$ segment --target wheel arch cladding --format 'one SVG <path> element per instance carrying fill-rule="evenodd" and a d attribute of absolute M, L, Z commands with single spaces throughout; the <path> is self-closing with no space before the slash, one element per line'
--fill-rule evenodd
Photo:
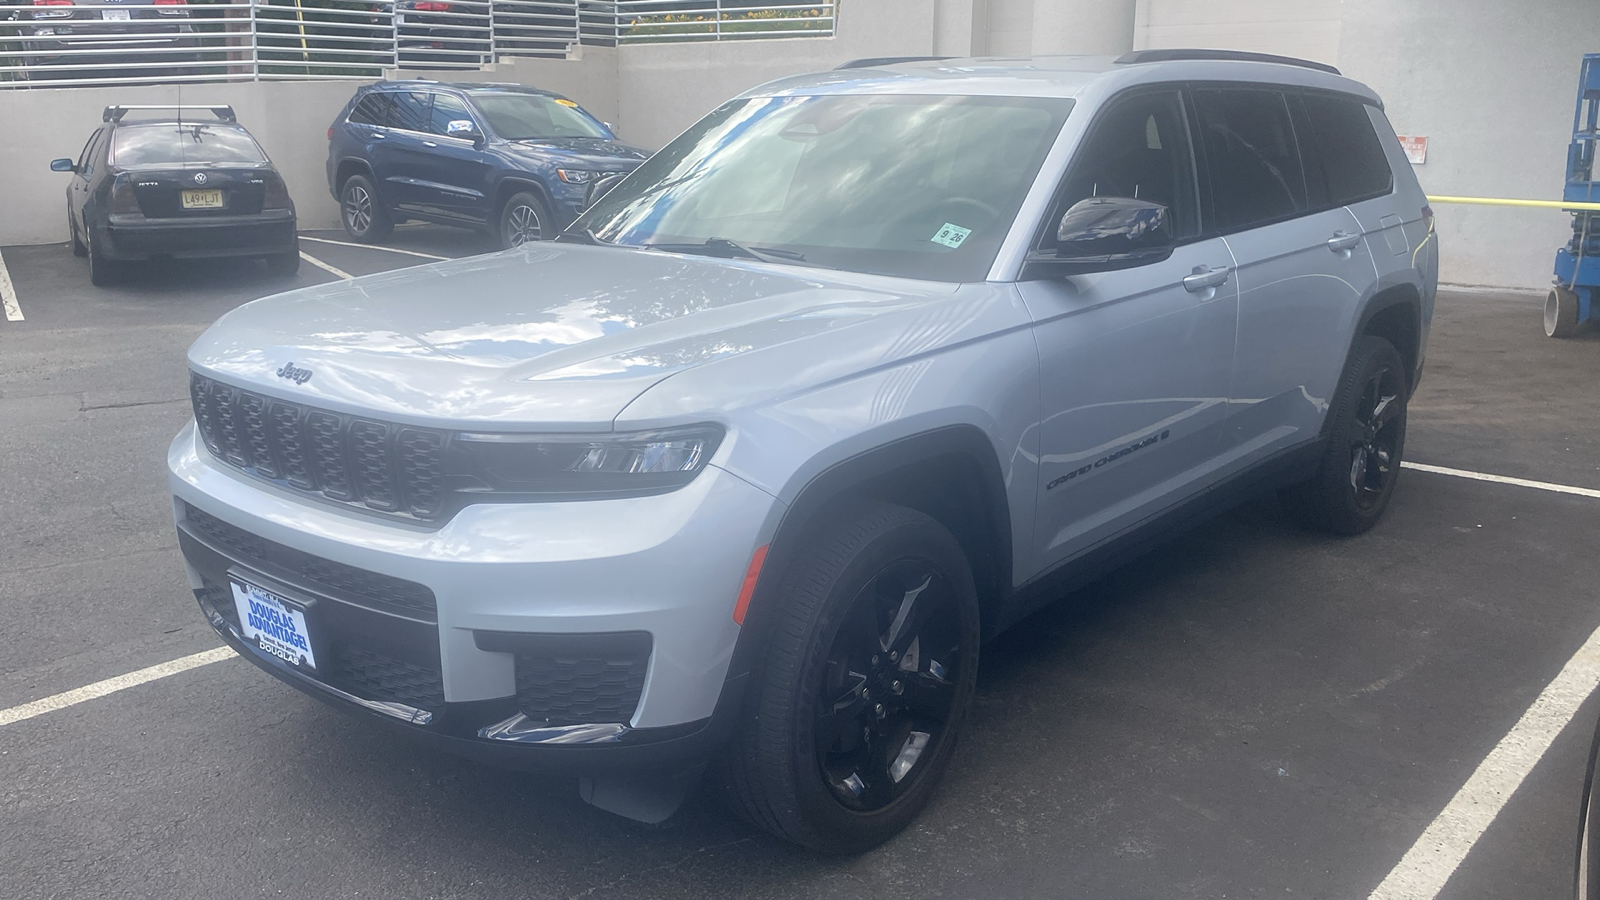
<path fill-rule="evenodd" d="M 350 177 L 360 174 L 372 179 L 372 171 L 370 167 L 365 161 L 351 158 L 341 161 L 336 170 L 336 181 L 339 192 L 342 192 L 344 185 Z"/>
<path fill-rule="evenodd" d="M 1421 338 L 1421 296 L 1414 285 L 1402 284 L 1388 288 L 1374 296 L 1363 312 L 1361 322 L 1355 336 L 1368 335 L 1379 337 L 1389 341 L 1399 353 L 1404 363 L 1409 389 L 1414 391 L 1420 362 Z"/>
<path fill-rule="evenodd" d="M 492 209 L 496 220 L 503 214 L 506 203 L 517 193 L 527 192 L 536 196 L 545 206 L 547 210 L 552 210 L 552 202 L 549 193 L 540 182 L 528 176 L 520 175 L 503 177 L 496 187 Z"/>
<path fill-rule="evenodd" d="M 998 458 L 989 438 L 976 426 L 947 426 L 896 440 L 832 465 L 807 483 L 784 514 L 770 545 L 729 670 L 730 678 L 753 670 L 769 629 L 784 571 L 794 562 L 810 530 L 843 505 L 859 500 L 874 499 L 914 509 L 933 518 L 950 531 L 968 557 L 985 619 L 1009 595 L 1012 578 L 1012 542 L 1009 503 Z"/>

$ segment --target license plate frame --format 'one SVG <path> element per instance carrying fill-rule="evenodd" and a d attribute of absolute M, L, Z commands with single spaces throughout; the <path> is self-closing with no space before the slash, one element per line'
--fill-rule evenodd
<path fill-rule="evenodd" d="M 265 654 L 277 658 L 296 670 L 317 673 L 316 643 L 307 620 L 312 607 L 287 596 L 279 590 L 256 583 L 260 580 L 235 571 L 229 571 L 229 582 L 239 620 L 241 638 Z"/>
<path fill-rule="evenodd" d="M 101 10 L 101 17 L 102 21 L 131 21 L 131 11 L 127 9 L 108 9 Z"/>
<path fill-rule="evenodd" d="M 180 200 L 182 207 L 187 210 L 196 209 L 219 209 L 224 208 L 225 204 L 222 191 L 218 189 L 207 189 L 205 190 L 182 190 Z"/>

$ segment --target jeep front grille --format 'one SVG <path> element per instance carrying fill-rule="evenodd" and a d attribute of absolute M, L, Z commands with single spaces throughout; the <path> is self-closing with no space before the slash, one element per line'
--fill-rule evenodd
<path fill-rule="evenodd" d="M 443 514 L 446 500 L 443 459 L 447 438 L 446 433 L 341 414 L 259 395 L 192 373 L 190 387 L 196 422 L 205 445 L 216 458 L 257 476 L 303 492 L 386 513 L 427 520 Z"/>

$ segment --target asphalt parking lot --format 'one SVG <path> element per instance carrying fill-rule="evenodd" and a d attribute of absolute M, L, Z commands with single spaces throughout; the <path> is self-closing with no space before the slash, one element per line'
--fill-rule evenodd
<path fill-rule="evenodd" d="M 905 835 L 858 859 L 822 859 L 746 830 L 702 798 L 660 827 L 637 825 L 583 805 L 573 784 L 493 771 L 396 743 L 231 658 L 0 727 L 0 897 L 739 897 L 1294 897 L 1363 898 L 1374 891 L 1600 624 L 1600 556 L 1593 551 L 1600 499 L 1415 470 L 1405 472 L 1387 519 L 1368 535 L 1341 541 L 1296 530 L 1269 497 L 1243 507 L 1041 613 L 986 648 L 975 714 L 941 797 Z M 189 417 L 183 350 L 212 320 L 235 305 L 285 288 L 427 262 L 426 257 L 340 244 L 338 234 L 312 233 L 302 249 L 317 260 L 288 281 L 241 262 L 139 268 L 117 289 L 90 288 L 86 267 L 61 245 L 1 249 L 23 318 L 0 326 L 0 711 L 218 646 L 183 579 L 162 472 L 166 444 Z M 1600 432 L 1592 393 L 1600 371 L 1600 334 L 1553 342 L 1541 334 L 1537 297 L 1447 291 L 1440 296 L 1425 381 L 1412 405 L 1407 458 L 1432 465 L 1600 490 Z M 1600 704 L 1588 698 L 1476 842 L 1439 896 L 1548 898 L 1570 893 L 1582 767 Z M 464 232 L 405 227 L 389 246 L 440 257 L 482 252 L 481 239 Z"/>

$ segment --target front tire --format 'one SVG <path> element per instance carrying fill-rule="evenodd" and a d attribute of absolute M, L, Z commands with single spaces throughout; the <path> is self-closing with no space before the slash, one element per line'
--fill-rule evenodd
<path fill-rule="evenodd" d="M 530 192 L 519 192 L 510 197 L 501 210 L 498 235 L 502 249 L 512 249 L 525 243 L 547 239 L 555 234 L 549 211 L 540 198 Z"/>
<path fill-rule="evenodd" d="M 1341 378 L 1329 416 L 1328 443 L 1315 477 L 1285 490 L 1282 495 L 1286 505 L 1306 526 L 1344 536 L 1364 533 L 1378 522 L 1390 501 L 1399 473 L 1404 445 L 1409 380 L 1401 356 L 1387 340 L 1365 334 L 1358 339 Z"/>
<path fill-rule="evenodd" d="M 813 850 L 837 854 L 861 853 L 899 833 L 928 804 L 953 754 L 959 729 L 974 691 L 979 645 L 979 607 L 971 571 L 961 546 L 943 526 L 923 513 L 882 503 L 861 504 L 816 529 L 782 579 L 763 666 L 754 672 L 739 726 L 724 758 L 725 792 L 735 812 L 751 824 Z"/>
<path fill-rule="evenodd" d="M 1579 298 L 1575 292 L 1564 287 L 1557 286 L 1551 289 L 1547 295 L 1544 311 L 1544 329 L 1549 338 L 1567 338 L 1576 334 L 1579 328 Z"/>
<path fill-rule="evenodd" d="M 375 242 L 385 239 L 392 233 L 393 223 L 387 211 L 383 206 L 372 182 L 365 175 L 351 175 L 340 188 L 341 221 L 348 236 L 359 242 Z"/>

